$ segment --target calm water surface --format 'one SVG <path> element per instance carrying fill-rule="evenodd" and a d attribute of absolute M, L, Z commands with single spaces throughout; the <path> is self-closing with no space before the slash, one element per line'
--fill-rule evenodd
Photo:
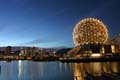
<path fill-rule="evenodd" d="M 11 61 L 13 62 L 0 61 L 0 67 L 1 65 L 0 74 L 0 80 L 76 80 L 76 78 L 77 77 L 78 77 L 77 79 L 80 80 L 84 80 L 85 74 L 86 76 L 85 72 L 87 72 L 95 76 L 102 76 L 100 75 L 104 72 L 111 73 L 119 73 L 120 71 L 119 65 L 120 66 L 118 62 L 110 62 L 112 63 L 108 62 L 102 63 L 98 62 L 94 63 L 69 63 L 53 62 L 42 62 L 26 61 Z"/>

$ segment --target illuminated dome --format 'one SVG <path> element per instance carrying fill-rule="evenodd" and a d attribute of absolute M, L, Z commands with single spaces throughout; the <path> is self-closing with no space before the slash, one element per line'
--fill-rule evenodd
<path fill-rule="evenodd" d="M 88 19 L 84 19 L 79 22 L 75 27 L 73 31 L 73 37 L 74 43 L 77 47 L 78 46 L 86 44 L 99 44 L 97 43 L 102 44 L 106 43 L 106 42 L 108 38 L 108 31 L 106 27 L 100 20 L 92 18 L 86 18 Z"/>

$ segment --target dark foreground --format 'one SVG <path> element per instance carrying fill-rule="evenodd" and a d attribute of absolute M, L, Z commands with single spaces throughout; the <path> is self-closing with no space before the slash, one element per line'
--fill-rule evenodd
<path fill-rule="evenodd" d="M 120 73 L 114 73 L 110 74 L 112 73 L 107 73 L 104 72 L 100 75 L 102 76 L 94 76 L 88 73 L 86 73 L 86 77 L 83 78 L 86 80 L 120 80 Z M 80 80 L 78 79 L 76 78 L 76 80 Z"/>

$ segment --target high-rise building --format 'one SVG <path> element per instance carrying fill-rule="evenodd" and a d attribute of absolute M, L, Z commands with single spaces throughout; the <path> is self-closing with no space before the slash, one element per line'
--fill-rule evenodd
<path fill-rule="evenodd" d="M 11 46 L 7 46 L 5 50 L 5 54 L 10 54 L 12 50 L 12 47 Z"/>
<path fill-rule="evenodd" d="M 25 51 L 22 47 L 20 50 L 20 55 L 25 56 Z"/>
<path fill-rule="evenodd" d="M 45 49 L 39 49 L 39 53 L 40 57 L 44 57 L 45 55 Z"/>
<path fill-rule="evenodd" d="M 29 47 L 26 51 L 26 55 L 29 56 L 31 56 L 31 48 Z"/>
<path fill-rule="evenodd" d="M 52 49 L 50 49 L 49 54 L 50 56 L 54 56 L 55 54 L 54 55 L 54 50 Z"/>
<path fill-rule="evenodd" d="M 31 55 L 34 56 L 36 51 L 36 48 L 33 46 L 31 49 Z"/>

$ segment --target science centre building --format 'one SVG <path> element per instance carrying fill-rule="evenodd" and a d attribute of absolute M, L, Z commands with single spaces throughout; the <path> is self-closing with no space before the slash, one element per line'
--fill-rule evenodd
<path fill-rule="evenodd" d="M 73 55 L 75 56 L 79 54 L 82 56 L 92 56 L 90 57 L 94 56 L 93 57 L 95 56 L 96 57 L 105 55 L 105 53 L 116 53 L 117 51 L 115 47 L 115 45 L 111 44 L 107 44 L 108 38 L 108 30 L 104 23 L 101 21 L 97 19 L 93 18 L 88 18 L 84 19 L 78 22 L 74 28 L 73 31 L 72 36 L 73 34 L 73 40 L 76 47 L 69 51 L 68 54 L 73 56 Z"/>

